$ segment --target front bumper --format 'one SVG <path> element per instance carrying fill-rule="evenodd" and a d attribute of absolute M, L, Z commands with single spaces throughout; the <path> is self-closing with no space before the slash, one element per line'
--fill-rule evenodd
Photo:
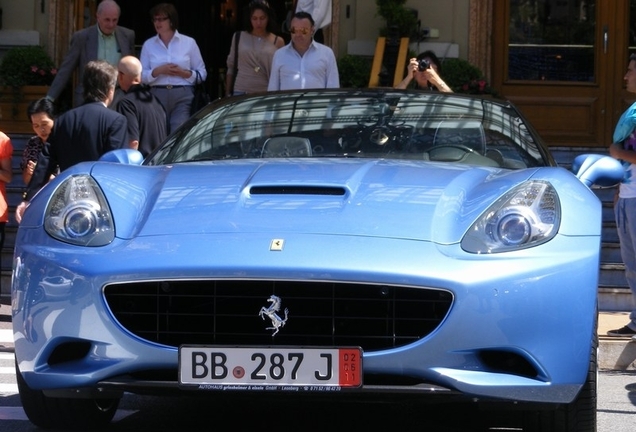
<path fill-rule="evenodd" d="M 550 243 L 530 250 L 489 256 L 466 255 L 456 246 L 439 247 L 430 243 L 376 238 L 334 238 L 296 234 L 286 239 L 288 246 L 284 255 L 259 247 L 272 241 L 268 236 L 247 235 L 184 236 L 176 244 L 172 238 L 137 239 L 133 242 L 115 242 L 106 249 L 79 249 L 50 241 L 50 246 L 24 241 L 16 248 L 12 289 L 14 333 L 18 366 L 29 387 L 50 391 L 102 388 L 156 392 L 177 387 L 178 348 L 145 340 L 118 323 L 103 294 L 106 286 L 142 281 L 213 280 L 314 281 L 431 289 L 452 294 L 451 309 L 433 330 L 407 345 L 364 352 L 365 386 L 361 392 L 440 393 L 440 389 L 473 397 L 532 402 L 565 403 L 572 401 L 586 380 L 594 332 L 598 270 L 598 237 L 558 237 Z"/>

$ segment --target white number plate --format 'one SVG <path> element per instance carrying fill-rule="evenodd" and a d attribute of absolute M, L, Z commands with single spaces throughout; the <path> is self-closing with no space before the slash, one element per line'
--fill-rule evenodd
<path fill-rule="evenodd" d="M 360 347 L 334 348 L 283 348 L 204 346 L 181 346 L 179 352 L 179 383 L 188 386 L 196 386 L 200 389 L 273 390 L 298 390 L 319 391 L 331 388 L 353 388 L 362 386 L 362 351 Z"/>

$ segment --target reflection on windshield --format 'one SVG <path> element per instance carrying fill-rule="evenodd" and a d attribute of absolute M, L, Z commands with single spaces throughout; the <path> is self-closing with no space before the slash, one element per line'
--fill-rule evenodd
<path fill-rule="evenodd" d="M 194 120 L 145 162 L 156 165 L 199 161 L 254 158 L 339 157 L 424 160 L 440 162 L 454 162 L 514 169 L 546 165 L 538 139 L 523 123 L 514 109 L 493 101 L 427 92 L 407 92 L 387 90 L 290 92 L 266 94 L 222 104 L 198 121 Z"/>

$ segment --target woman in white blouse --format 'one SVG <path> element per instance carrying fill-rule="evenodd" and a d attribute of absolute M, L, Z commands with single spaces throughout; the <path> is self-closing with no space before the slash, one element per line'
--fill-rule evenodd
<path fill-rule="evenodd" d="M 168 133 L 172 132 L 190 117 L 190 110 L 194 94 L 194 88 L 195 80 L 199 79 L 205 81 L 207 73 L 198 45 L 194 39 L 178 32 L 178 15 L 175 7 L 169 3 L 162 3 L 153 7 L 150 12 L 151 19 L 154 25 L 157 35 L 145 41 L 142 47 L 140 58 L 143 67 L 142 76 L 142 82 L 151 86 L 151 90 L 164 106 L 168 120 Z"/>

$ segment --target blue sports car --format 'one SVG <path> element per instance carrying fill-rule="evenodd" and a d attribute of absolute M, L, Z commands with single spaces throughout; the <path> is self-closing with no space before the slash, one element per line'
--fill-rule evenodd
<path fill-rule="evenodd" d="M 111 421 L 123 392 L 249 395 L 254 399 L 292 392 L 298 397 L 383 397 L 397 393 L 425 401 L 450 395 L 479 403 L 524 406 L 539 417 L 545 431 L 595 431 L 597 290 L 602 206 L 590 187 L 614 185 L 624 175 L 620 162 L 603 155 L 581 155 L 573 162 L 573 173 L 556 165 L 539 136 L 511 103 L 462 95 L 380 89 L 289 91 L 237 97 L 216 101 L 197 113 L 144 160 L 139 152 L 127 148 L 106 154 L 100 161 L 81 163 L 61 173 L 31 200 L 17 233 L 12 280 L 12 305 L 18 385 L 24 409 L 32 423 L 44 428 L 93 428 Z"/>

